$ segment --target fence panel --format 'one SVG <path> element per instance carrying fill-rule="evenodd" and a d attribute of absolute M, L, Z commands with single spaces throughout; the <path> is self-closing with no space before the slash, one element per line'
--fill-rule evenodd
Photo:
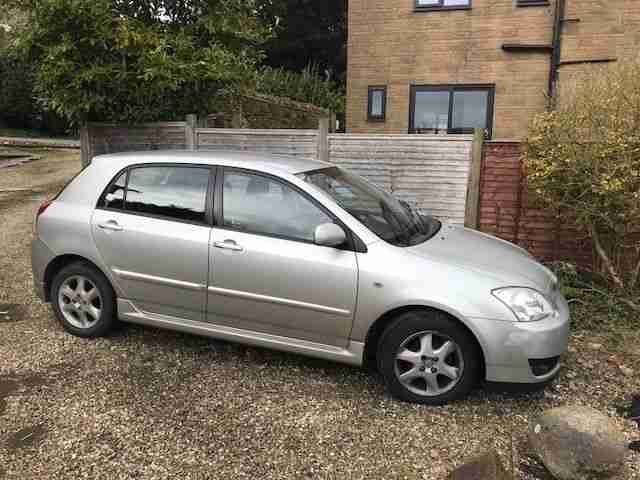
<path fill-rule="evenodd" d="M 485 144 L 480 187 L 479 229 L 522 246 L 539 259 L 546 261 L 568 260 L 588 269 L 593 267 L 592 247 L 587 232 L 579 231 L 566 216 L 559 216 L 554 212 L 544 209 L 528 190 L 522 164 L 522 145 L 518 142 L 493 141 Z"/>
<path fill-rule="evenodd" d="M 235 151 L 248 151 L 279 155 L 285 155 L 308 159 L 317 159 L 318 147 L 318 130 L 312 130 L 277 129 L 265 130 L 200 128 L 195 131 L 196 138 L 195 143 L 197 149 L 202 150 Z"/>
<path fill-rule="evenodd" d="M 185 149 L 220 151 L 245 151 L 291 156 L 306 159 L 324 158 L 362 175 L 381 187 L 392 192 L 399 198 L 416 205 L 420 210 L 461 225 L 465 223 L 465 209 L 473 142 L 472 136 L 328 134 L 325 128 L 314 130 L 280 129 L 261 130 L 239 129 L 195 128 L 195 121 L 170 122 L 128 126 L 124 125 L 91 123 L 84 128 L 82 134 L 83 162 L 89 162 L 95 155 L 125 151 Z"/>
<path fill-rule="evenodd" d="M 400 198 L 417 206 L 419 210 L 460 225 L 464 224 L 466 199 L 473 140 L 473 136 L 401 135 L 330 134 L 329 138 L 329 160 L 361 175 Z"/>
<path fill-rule="evenodd" d="M 129 126 L 125 125 L 104 123 L 89 123 L 81 131 L 83 164 L 89 163 L 94 156 L 104 154 L 131 151 L 156 150 L 181 150 L 186 148 L 185 132 L 186 122 L 161 122 Z"/>

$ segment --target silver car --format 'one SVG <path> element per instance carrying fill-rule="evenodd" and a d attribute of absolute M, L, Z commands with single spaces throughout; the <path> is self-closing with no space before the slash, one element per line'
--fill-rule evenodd
<path fill-rule="evenodd" d="M 69 333 L 87 338 L 106 334 L 117 319 L 312 356 L 348 364 L 376 366 L 391 394 L 399 399 L 426 404 L 441 404 L 465 395 L 480 381 L 543 385 L 557 374 L 568 340 L 569 312 L 554 275 L 520 247 L 476 231 L 446 224 L 423 214 L 358 176 L 328 163 L 257 154 L 198 152 L 148 152 L 98 156 L 55 199 L 40 206 L 32 248 L 33 275 L 39 298 L 52 304 L 55 315 Z"/>

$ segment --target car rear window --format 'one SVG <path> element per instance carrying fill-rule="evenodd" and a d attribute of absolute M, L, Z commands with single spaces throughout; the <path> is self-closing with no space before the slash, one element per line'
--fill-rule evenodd
<path fill-rule="evenodd" d="M 184 221 L 200 223 L 206 223 L 206 203 L 210 169 L 205 167 L 161 166 L 134 167 L 120 174 L 109 186 L 105 191 L 99 201 L 98 208 L 114 209 L 136 214 L 164 217 Z"/>

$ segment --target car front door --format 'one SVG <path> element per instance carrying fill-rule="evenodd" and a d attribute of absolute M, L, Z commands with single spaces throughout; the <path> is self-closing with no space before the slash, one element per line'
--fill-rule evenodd
<path fill-rule="evenodd" d="M 210 268 L 207 309 L 207 320 L 213 323 L 275 335 L 343 347 L 347 345 L 355 310 L 357 290 L 357 266 L 355 252 L 347 248 L 336 248 L 317 245 L 313 243 L 315 227 L 335 220 L 328 212 L 291 184 L 281 179 L 251 171 L 227 168 L 218 171 L 215 208 L 216 224 L 211 233 Z"/>
<path fill-rule="evenodd" d="M 125 298 L 131 301 L 140 311 L 200 321 L 204 320 L 208 266 L 210 228 L 210 185 L 213 169 L 207 166 L 171 165 L 153 165 L 135 166 L 121 173 L 103 194 L 92 218 L 92 231 L 101 256 L 114 279 L 125 293 Z"/>

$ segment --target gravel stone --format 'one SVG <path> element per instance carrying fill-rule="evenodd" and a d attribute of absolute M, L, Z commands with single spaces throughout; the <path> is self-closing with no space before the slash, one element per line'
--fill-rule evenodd
<path fill-rule="evenodd" d="M 458 467 L 449 475 L 448 480 L 513 480 L 513 478 L 506 470 L 499 455 L 496 451 L 490 451 L 482 455 L 476 457 Z"/>
<path fill-rule="evenodd" d="M 551 409 L 545 412 L 530 424 L 529 438 L 534 450 L 552 474 L 560 480 L 579 480 L 591 478 L 610 478 L 618 473 L 623 466 L 627 450 L 624 436 L 615 423 L 599 411 L 589 407 L 572 405 Z"/>

